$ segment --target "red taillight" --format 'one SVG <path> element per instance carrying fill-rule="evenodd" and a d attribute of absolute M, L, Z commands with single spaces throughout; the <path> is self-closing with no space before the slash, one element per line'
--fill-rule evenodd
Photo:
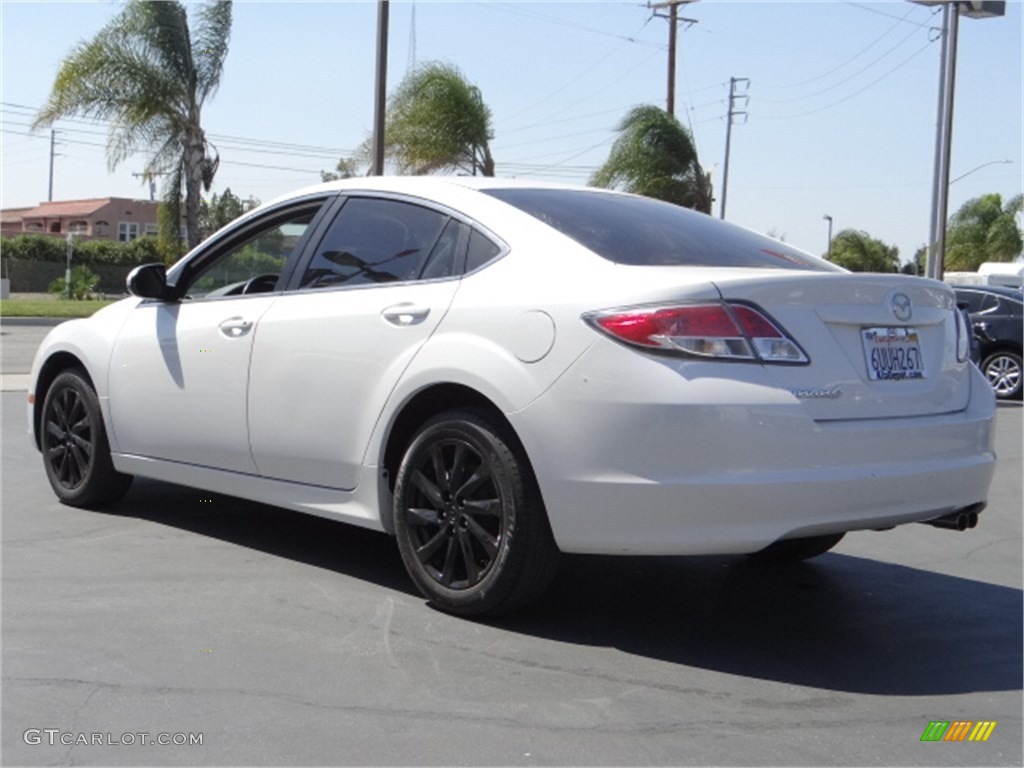
<path fill-rule="evenodd" d="M 662 307 L 645 307 L 595 313 L 585 316 L 587 320 L 617 340 L 641 347 L 684 353 L 700 357 L 771 362 L 805 363 L 809 360 L 797 344 L 766 316 L 751 306 L 723 303 Z"/>

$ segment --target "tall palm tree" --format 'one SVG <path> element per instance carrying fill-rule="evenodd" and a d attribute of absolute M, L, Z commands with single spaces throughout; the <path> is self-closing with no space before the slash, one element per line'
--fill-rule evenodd
<path fill-rule="evenodd" d="M 79 43 L 61 64 L 51 94 L 35 120 L 34 127 L 43 127 L 72 114 L 112 121 L 107 144 L 108 163 L 111 170 L 137 151 L 152 151 L 144 170 L 147 176 L 168 175 L 160 218 L 162 240 L 179 243 L 183 185 L 187 243 L 190 248 L 198 244 L 201 189 L 209 190 L 220 159 L 207 140 L 201 124 L 201 107 L 219 86 L 231 28 L 232 2 L 210 2 L 196 11 L 191 30 L 185 6 L 181 2 L 132 0 L 92 40 Z"/>
<path fill-rule="evenodd" d="M 1024 241 L 1017 219 L 1024 208 L 1024 196 L 1018 194 L 1004 203 L 1000 194 L 988 194 L 966 201 L 950 219 L 947 232 L 947 247 L 944 264 L 948 270 L 976 271 L 981 264 L 987 261 L 1011 262 L 1021 254 Z"/>
<path fill-rule="evenodd" d="M 495 165 L 488 146 L 493 136 L 490 110 L 483 101 L 480 89 L 470 83 L 455 66 L 439 62 L 429 62 L 419 67 L 404 78 L 390 98 L 386 115 L 385 153 L 395 164 L 399 172 L 420 175 L 446 169 L 494 177 Z"/>
<path fill-rule="evenodd" d="M 706 213 L 711 213 L 712 197 L 710 174 L 705 173 L 698 160 L 692 139 L 686 128 L 673 116 L 653 105 L 641 105 L 630 110 L 616 129 L 621 133 L 613 145 L 607 160 L 590 179 L 592 186 L 614 188 L 659 199 Z"/>

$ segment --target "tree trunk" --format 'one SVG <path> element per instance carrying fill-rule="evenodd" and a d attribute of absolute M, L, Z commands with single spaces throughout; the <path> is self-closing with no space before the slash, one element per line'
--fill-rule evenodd
<path fill-rule="evenodd" d="M 484 143 L 483 150 L 482 175 L 485 177 L 495 177 L 495 164 L 488 145 Z"/>
<path fill-rule="evenodd" d="M 197 127 L 189 133 L 186 150 L 185 175 L 185 211 L 187 242 L 189 251 L 200 242 L 199 222 L 201 194 L 203 187 L 203 160 L 205 156 L 204 140 L 202 130 Z"/>

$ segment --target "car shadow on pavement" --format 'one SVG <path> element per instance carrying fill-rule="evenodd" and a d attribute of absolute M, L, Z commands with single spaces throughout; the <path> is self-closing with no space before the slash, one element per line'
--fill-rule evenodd
<path fill-rule="evenodd" d="M 495 628 L 559 642 L 618 648 L 623 652 L 674 664 L 823 689 L 883 695 L 921 696 L 1022 689 L 1023 610 L 1021 590 L 865 558 L 829 553 L 804 564 L 771 565 L 740 557 L 641 557 L 564 556 L 557 579 L 538 603 L 522 612 L 488 622 Z M 137 480 L 130 493 L 111 512 L 159 523 L 334 572 L 419 598 L 405 572 L 393 540 L 384 534 L 213 493 L 215 504 L 196 504 L 196 490 L 149 480 Z"/>
<path fill-rule="evenodd" d="M 105 512 L 158 523 L 309 565 L 348 574 L 353 577 L 414 596 L 419 594 L 407 576 L 393 539 L 381 533 L 323 518 L 223 495 L 148 479 L 136 478 L 126 498 Z M 200 504 L 199 497 L 210 502 Z"/>
<path fill-rule="evenodd" d="M 883 695 L 919 696 L 1022 689 L 1022 594 L 1020 590 L 865 558 L 830 553 L 805 563 L 773 565 L 744 558 L 631 558 L 584 556 L 568 557 L 552 590 L 532 612 L 502 621 L 504 628 L 570 643 L 607 645 L 631 654 L 738 675 L 832 690 Z"/>

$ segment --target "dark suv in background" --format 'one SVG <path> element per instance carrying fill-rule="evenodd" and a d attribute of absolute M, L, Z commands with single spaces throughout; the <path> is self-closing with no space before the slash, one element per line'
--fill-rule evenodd
<path fill-rule="evenodd" d="M 953 286 L 957 295 L 958 304 L 965 308 L 971 319 L 975 335 L 980 344 L 980 368 L 992 385 L 997 397 L 1001 399 L 1020 399 L 1022 390 L 1022 335 L 1024 331 L 1024 295 L 1021 290 L 994 286 Z"/>

